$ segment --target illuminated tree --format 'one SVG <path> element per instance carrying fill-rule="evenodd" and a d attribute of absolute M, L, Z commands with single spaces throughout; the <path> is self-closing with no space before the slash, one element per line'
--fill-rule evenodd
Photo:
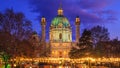
<path fill-rule="evenodd" d="M 94 45 L 94 49 L 93 53 L 94 57 L 101 57 L 105 56 L 105 53 L 107 55 L 109 51 L 108 52 L 108 47 L 111 45 L 108 43 L 110 39 L 109 37 L 109 33 L 107 28 L 103 27 L 102 27 L 98 25 L 99 26 L 96 26 L 90 29 L 92 30 L 90 30 L 92 34 L 92 40 Z"/>
<path fill-rule="evenodd" d="M 18 51 L 19 55 L 17 56 L 26 57 L 33 57 L 34 55 L 34 51 L 33 53 L 34 49 L 31 43 L 27 40 L 24 40 L 19 42 L 19 46 L 18 49 L 19 47 Z"/>
<path fill-rule="evenodd" d="M 93 55 L 95 58 L 99 58 L 97 57 L 101 58 L 106 56 L 107 54 L 108 56 L 108 46 L 109 46 L 108 42 L 100 41 L 102 42 L 98 42 L 96 47 L 94 49 Z"/>
<path fill-rule="evenodd" d="M 82 34 L 82 36 L 79 41 L 78 48 L 79 46 L 79 53 L 81 56 L 82 58 L 82 56 L 85 57 L 90 57 L 92 53 L 93 47 L 92 39 L 91 32 L 90 31 L 85 29 Z"/>
<path fill-rule="evenodd" d="M 9 67 L 8 66 L 8 62 L 10 58 L 10 55 L 4 52 L 0 52 L 0 58 L 2 58 L 3 63 L 4 61 L 5 68 Z"/>
<path fill-rule="evenodd" d="M 93 49 L 92 39 L 91 32 L 90 31 L 85 29 L 83 33 L 82 32 L 82 36 L 79 40 L 79 42 L 76 47 L 73 47 L 70 52 L 70 57 L 73 58 L 87 57 L 90 57 L 92 53 Z"/>
<path fill-rule="evenodd" d="M 15 12 L 11 9 L 8 9 L 3 13 L 0 12 L 0 52 L 4 52 L 12 57 L 10 58 L 13 59 L 17 57 L 23 56 L 23 55 L 28 57 L 28 53 L 30 57 L 31 55 L 32 51 L 33 53 L 32 48 L 28 42 L 27 42 L 23 40 L 27 40 L 28 41 L 33 31 L 32 32 L 32 28 L 31 21 L 25 18 L 24 14 L 20 12 Z"/>

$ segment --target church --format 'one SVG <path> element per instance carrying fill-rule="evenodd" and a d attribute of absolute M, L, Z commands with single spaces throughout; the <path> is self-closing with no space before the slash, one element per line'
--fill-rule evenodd
<path fill-rule="evenodd" d="M 41 39 L 42 45 L 44 45 L 45 50 L 47 48 L 49 48 L 49 57 L 56 58 L 67 58 L 69 57 L 69 53 L 71 49 L 71 47 L 75 46 L 75 45 L 78 41 L 80 37 L 80 18 L 77 16 L 75 20 L 76 32 L 76 40 L 74 43 L 72 40 L 72 29 L 69 21 L 64 15 L 62 7 L 59 7 L 59 8 L 57 12 L 58 14 L 53 19 L 51 22 L 51 24 L 49 28 L 50 32 L 49 30 L 49 42 L 46 42 L 46 23 L 47 25 L 46 19 L 47 18 L 43 17 L 41 19 L 40 25 L 41 24 L 42 35 Z"/>

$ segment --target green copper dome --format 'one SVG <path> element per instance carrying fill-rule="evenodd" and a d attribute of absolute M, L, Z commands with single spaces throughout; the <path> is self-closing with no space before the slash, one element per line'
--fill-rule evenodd
<path fill-rule="evenodd" d="M 52 21 L 51 26 L 58 27 L 69 27 L 70 25 L 70 24 L 67 18 L 62 15 L 63 16 L 59 16 L 59 15 L 55 17 Z"/>

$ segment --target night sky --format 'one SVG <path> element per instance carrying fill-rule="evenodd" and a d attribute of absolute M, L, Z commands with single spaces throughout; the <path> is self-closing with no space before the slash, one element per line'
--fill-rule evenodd
<path fill-rule="evenodd" d="M 58 0 L 0 0 L 0 12 L 4 12 L 7 8 L 11 8 L 16 12 L 23 12 L 28 19 L 32 21 L 32 24 L 34 31 L 38 31 L 36 32 L 41 33 L 40 19 L 42 16 L 46 17 L 47 21 L 47 28 L 46 26 L 47 32 L 47 38 L 48 40 L 49 27 L 52 20 L 57 14 L 57 11 L 60 5 L 60 3 L 62 3 L 62 7 L 64 11 L 64 15 L 67 17 L 70 22 L 72 28 L 73 34 L 73 41 L 75 38 L 75 33 L 74 35 L 75 29 L 75 24 L 74 26 L 75 17 L 78 16 L 80 17 L 81 21 L 81 26 L 80 28 L 82 32 L 84 28 L 88 28 L 89 29 L 94 26 L 96 25 L 100 25 L 106 27 L 110 33 L 110 38 L 113 39 L 117 37 L 120 39 L 120 0 L 60 0 L 62 1 Z"/>

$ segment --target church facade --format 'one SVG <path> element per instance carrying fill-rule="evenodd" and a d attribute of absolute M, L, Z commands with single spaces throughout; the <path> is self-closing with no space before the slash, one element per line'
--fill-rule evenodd
<path fill-rule="evenodd" d="M 80 35 L 80 28 L 79 30 L 80 26 L 80 21 L 79 17 L 76 17 L 75 21 L 76 31 L 76 42 L 73 42 L 72 39 L 72 30 L 69 20 L 64 16 L 62 8 L 61 7 L 58 9 L 58 13 L 57 15 L 51 22 L 50 28 L 48 29 L 50 29 L 49 34 L 49 42 L 47 42 L 45 41 L 46 37 L 46 28 L 45 30 L 46 26 L 47 22 L 46 24 L 46 18 L 44 17 L 41 18 L 41 23 L 42 33 L 42 37 L 41 42 L 44 44 L 45 48 L 48 47 L 50 48 L 50 52 L 49 56 L 55 58 L 68 58 L 69 56 L 69 54 L 71 47 L 75 45 L 76 43 L 77 42 L 78 42 Z"/>

